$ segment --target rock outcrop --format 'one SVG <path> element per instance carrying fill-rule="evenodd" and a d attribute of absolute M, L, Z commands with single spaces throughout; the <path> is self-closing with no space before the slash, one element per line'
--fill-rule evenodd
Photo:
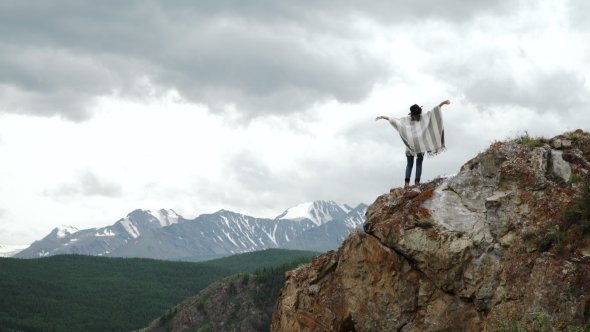
<path fill-rule="evenodd" d="M 310 264 L 287 273 L 285 285 L 279 295 L 272 320 L 271 331 L 496 331 L 500 322 L 514 322 L 527 326 L 531 315 L 542 315 L 554 327 L 577 326 L 590 324 L 590 225 L 583 223 L 575 213 L 568 214 L 563 211 L 590 190 L 584 189 L 590 177 L 590 136 L 579 130 L 568 137 L 561 135 L 537 147 L 514 143 L 495 142 L 488 150 L 464 164 L 456 176 L 437 180 L 408 189 L 397 188 L 379 197 L 366 213 L 367 220 L 363 229 L 352 232 L 337 251 L 330 251 L 314 258 Z"/>

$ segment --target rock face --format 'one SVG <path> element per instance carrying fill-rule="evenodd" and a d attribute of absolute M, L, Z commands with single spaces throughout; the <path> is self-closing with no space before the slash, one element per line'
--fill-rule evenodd
<path fill-rule="evenodd" d="M 407 190 L 399 188 L 379 197 L 367 211 L 364 229 L 351 233 L 338 250 L 325 253 L 315 258 L 309 265 L 287 273 L 285 286 L 280 292 L 272 319 L 271 331 L 495 331 L 500 322 L 528 324 L 530 315 L 543 315 L 555 327 L 590 324 L 590 230 L 578 221 L 567 217 L 563 210 L 582 194 L 589 178 L 590 138 L 582 132 L 567 144 L 564 136 L 555 137 L 550 143 L 534 148 L 514 143 L 494 143 L 488 150 L 466 163 L 456 176 L 431 182 Z M 579 176 L 583 180 L 572 184 L 566 182 L 566 172 Z M 551 147 L 562 149 L 558 152 Z"/>

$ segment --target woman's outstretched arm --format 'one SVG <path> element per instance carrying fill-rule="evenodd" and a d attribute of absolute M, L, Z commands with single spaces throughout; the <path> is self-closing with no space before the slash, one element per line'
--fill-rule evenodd
<path fill-rule="evenodd" d="M 443 107 L 441 106 L 446 105 L 450 104 L 450 101 L 449 100 L 446 100 L 442 102 L 439 104 L 439 107 Z"/>
<path fill-rule="evenodd" d="M 379 116 L 375 119 L 376 121 L 380 119 L 384 119 L 389 121 L 389 118 L 385 116 Z"/>

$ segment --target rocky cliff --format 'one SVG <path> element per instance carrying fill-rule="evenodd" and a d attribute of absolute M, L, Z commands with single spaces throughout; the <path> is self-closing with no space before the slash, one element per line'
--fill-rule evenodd
<path fill-rule="evenodd" d="M 337 251 L 330 251 L 317 257 L 308 265 L 287 273 L 285 285 L 279 294 L 272 320 L 271 331 L 496 331 L 499 324 L 510 323 L 526 326 L 531 323 L 531 317 L 544 317 L 546 323 L 558 328 L 569 326 L 584 326 L 590 323 L 590 184 L 590 135 L 579 130 L 547 140 L 518 140 L 514 142 L 496 142 L 487 150 L 463 165 L 456 176 L 431 182 L 407 189 L 397 188 L 379 198 L 368 208 L 364 230 L 351 233 Z"/>

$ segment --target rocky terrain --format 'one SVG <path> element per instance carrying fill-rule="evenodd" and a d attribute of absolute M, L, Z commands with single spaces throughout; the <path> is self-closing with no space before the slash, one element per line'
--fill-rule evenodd
<path fill-rule="evenodd" d="M 586 326 L 590 320 L 590 135 L 580 130 L 549 139 L 533 139 L 527 136 L 510 142 L 495 142 L 485 151 L 463 165 L 457 175 L 406 189 L 396 188 L 377 198 L 367 211 L 364 229 L 351 232 L 337 251 L 329 251 L 315 258 L 309 265 L 287 272 L 285 286 L 280 292 L 272 319 L 271 331 L 496 331 L 501 324 L 531 325 L 534 317 L 543 317 L 545 324 L 558 328 Z"/>

